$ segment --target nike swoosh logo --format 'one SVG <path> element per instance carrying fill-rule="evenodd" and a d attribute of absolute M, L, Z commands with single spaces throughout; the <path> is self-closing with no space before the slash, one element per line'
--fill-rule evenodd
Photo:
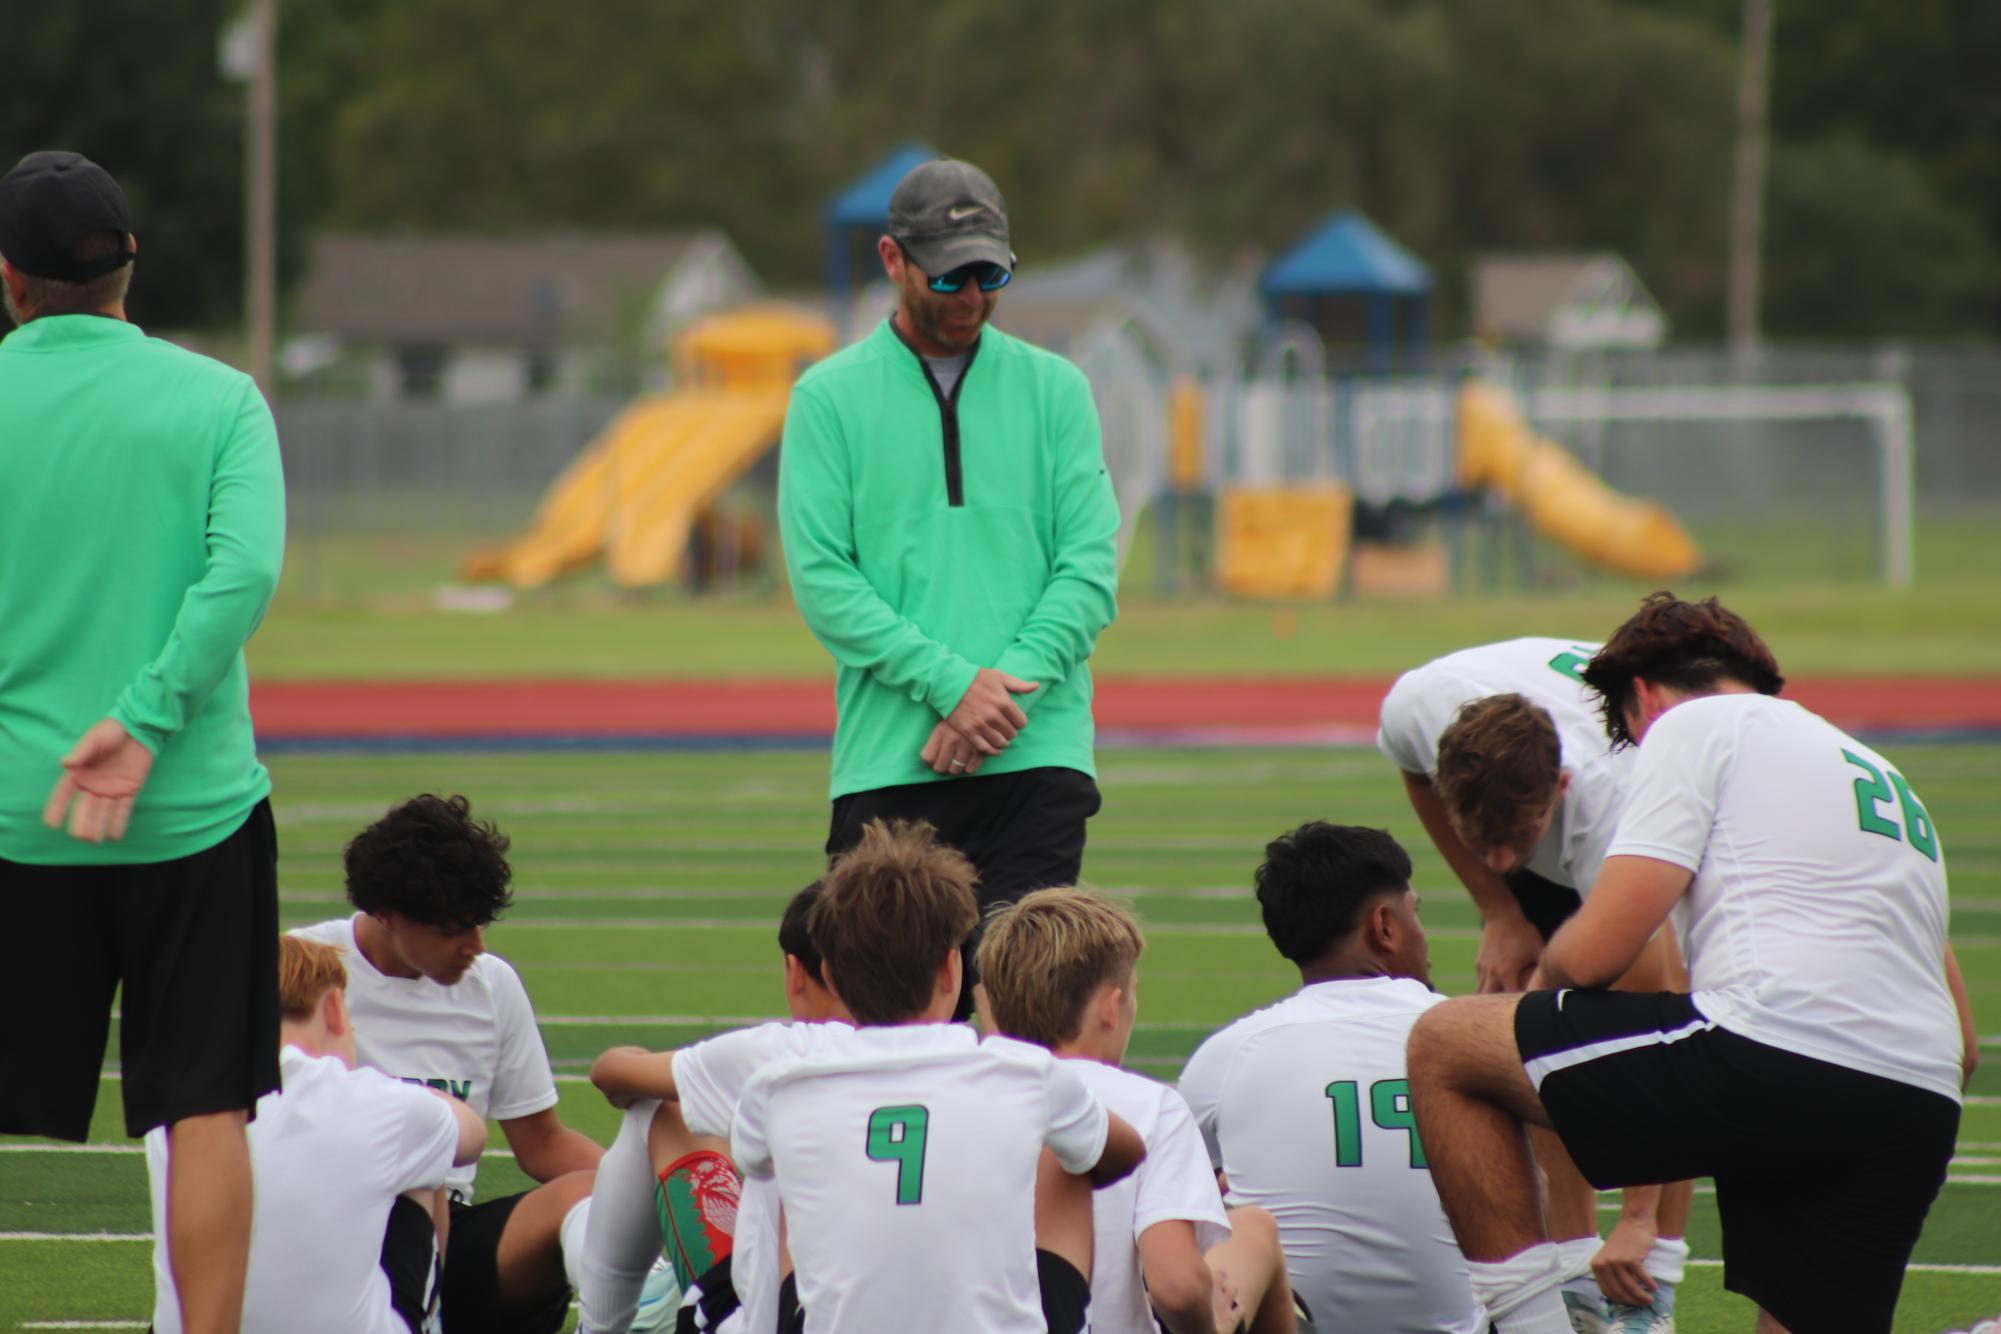
<path fill-rule="evenodd" d="M 956 207 L 949 209 L 947 213 L 947 219 L 952 222 L 962 221 L 986 211 L 982 205 Z"/>

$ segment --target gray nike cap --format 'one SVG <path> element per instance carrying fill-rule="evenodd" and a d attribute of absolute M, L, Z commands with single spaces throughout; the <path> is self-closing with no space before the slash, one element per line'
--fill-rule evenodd
<path fill-rule="evenodd" d="M 905 175 L 892 193 L 889 209 L 888 232 L 928 276 L 941 276 L 968 263 L 986 261 L 1011 271 L 1016 261 L 1010 246 L 1005 202 L 993 180 L 977 167 L 963 161 L 941 158 L 919 165 Z"/>

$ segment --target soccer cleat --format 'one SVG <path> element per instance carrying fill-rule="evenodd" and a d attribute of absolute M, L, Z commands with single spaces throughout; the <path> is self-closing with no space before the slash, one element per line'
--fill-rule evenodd
<path fill-rule="evenodd" d="M 1618 1303 L 1608 1303 L 1609 1323 L 1605 1326 L 1609 1334 L 1674 1334 L 1673 1299 L 1674 1289 L 1671 1285 L 1659 1284 L 1652 1301 L 1645 1307 L 1630 1306 Z"/>
<path fill-rule="evenodd" d="M 664 1258 L 656 1261 L 646 1277 L 636 1312 L 630 1327 L 631 1334 L 662 1334 L 675 1328 L 681 1303 L 682 1292 L 673 1268 Z"/>
<path fill-rule="evenodd" d="M 1609 1304 L 1595 1292 L 1580 1292 L 1568 1285 L 1561 1290 L 1562 1300 L 1574 1334 L 1610 1334 L 1612 1329 Z"/>

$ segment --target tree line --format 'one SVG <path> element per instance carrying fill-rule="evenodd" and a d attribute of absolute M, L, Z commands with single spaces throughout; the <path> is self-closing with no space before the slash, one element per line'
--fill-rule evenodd
<path fill-rule="evenodd" d="M 487 0 L 280 0 L 280 258 L 293 281 L 316 229 L 524 232 L 551 225 L 632 228 L 720 226 L 773 283 L 810 284 L 821 266 L 820 205 L 891 146 L 913 137 L 984 165 L 1004 186 L 1024 262 L 1055 258 L 1121 235 L 1176 234 L 1224 266 L 1275 253 L 1336 206 L 1360 207 L 1439 274 L 1438 332 L 1463 333 L 1466 264 L 1488 251 L 1615 249 L 1664 303 L 1680 338 L 1715 339 L 1722 325 L 1739 0 L 1015 0 L 583 0 L 517 7 Z M 2001 55 L 2001 7 L 1982 0 L 1777 0 L 1762 326 L 1777 339 L 1988 338 L 2001 334 L 2001 101 L 1990 90 Z M 242 90 L 218 73 L 217 34 L 235 10 L 231 0 L 106 0 L 94 6 L 18 5 L 9 22 L 13 85 L 0 110 L 8 152 L 61 145 L 90 153 L 125 182 L 144 235 L 134 317 L 170 327 L 230 327 L 241 311 Z"/>

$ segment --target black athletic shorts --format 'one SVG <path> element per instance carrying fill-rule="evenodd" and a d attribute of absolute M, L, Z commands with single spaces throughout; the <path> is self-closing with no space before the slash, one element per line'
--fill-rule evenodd
<path fill-rule="evenodd" d="M 1035 1253 L 1042 1308 L 1048 1334 L 1083 1334 L 1090 1297 L 1090 1281 L 1068 1260 L 1054 1253 L 1038 1248 Z M 796 1274 L 788 1274 L 782 1282 L 779 1297 L 778 1334 L 805 1334 L 805 1317 L 798 1298 Z"/>
<path fill-rule="evenodd" d="M 1554 882 L 1524 867 L 1519 867 L 1503 876 L 1504 883 L 1520 906 L 1525 918 L 1537 929 L 1546 944 L 1561 925 L 1579 910 L 1583 899 L 1577 890 Z"/>
<path fill-rule="evenodd" d="M 393 1200 L 386 1226 L 379 1264 L 389 1281 L 392 1307 L 414 1334 L 421 1334 L 439 1299 L 438 1285 L 441 1268 L 435 1224 L 431 1213 L 404 1194 Z"/>
<path fill-rule="evenodd" d="M 446 1334 L 559 1334 L 567 1320 L 572 1293 L 566 1284 L 539 1302 L 503 1307 L 498 1292 L 497 1252 L 507 1221 L 527 1192 L 467 1205 L 453 1200 L 441 1294 L 442 1327 Z"/>
<path fill-rule="evenodd" d="M 1792 1330 L 1889 1331 L 1904 1271 L 1952 1155 L 1960 1114 L 1958 1103 L 1941 1094 L 1759 1043 L 1712 1024 L 1687 994 L 1566 990 L 1527 993 L 1516 1010 L 1515 1036 L 1525 1067 L 1578 1170 L 1598 1188 L 1714 1177 L 1723 1236 L 1725 1287 L 1750 1299 Z"/>
<path fill-rule="evenodd" d="M 127 1133 L 134 1137 L 190 1116 L 253 1108 L 259 1096 L 279 1088 L 278 1057 L 276 839 L 269 801 L 259 801 L 236 831 L 209 849 L 172 861 L 101 866 L 24 864 L 0 860 L 0 896 L 14 948 L 0 981 L 0 1129 L 0 1133 L 86 1139 L 106 1051 L 114 993 L 121 990 L 120 1066 Z"/>
<path fill-rule="evenodd" d="M 858 844 L 864 826 L 872 820 L 923 820 L 935 826 L 940 840 L 964 853 L 980 873 L 976 894 L 982 915 L 996 903 L 1017 900 L 1038 888 L 1076 884 L 1081 868 L 1088 819 L 1102 807 L 1099 790 L 1091 776 L 1069 768 L 1047 767 L 1002 774 L 887 787 L 843 795 L 834 800 L 826 850 L 830 860 Z M 977 926 L 962 950 L 964 983 L 955 1019 L 965 1020 L 972 1010 L 970 990 L 977 978 L 973 962 L 981 928 Z"/>

